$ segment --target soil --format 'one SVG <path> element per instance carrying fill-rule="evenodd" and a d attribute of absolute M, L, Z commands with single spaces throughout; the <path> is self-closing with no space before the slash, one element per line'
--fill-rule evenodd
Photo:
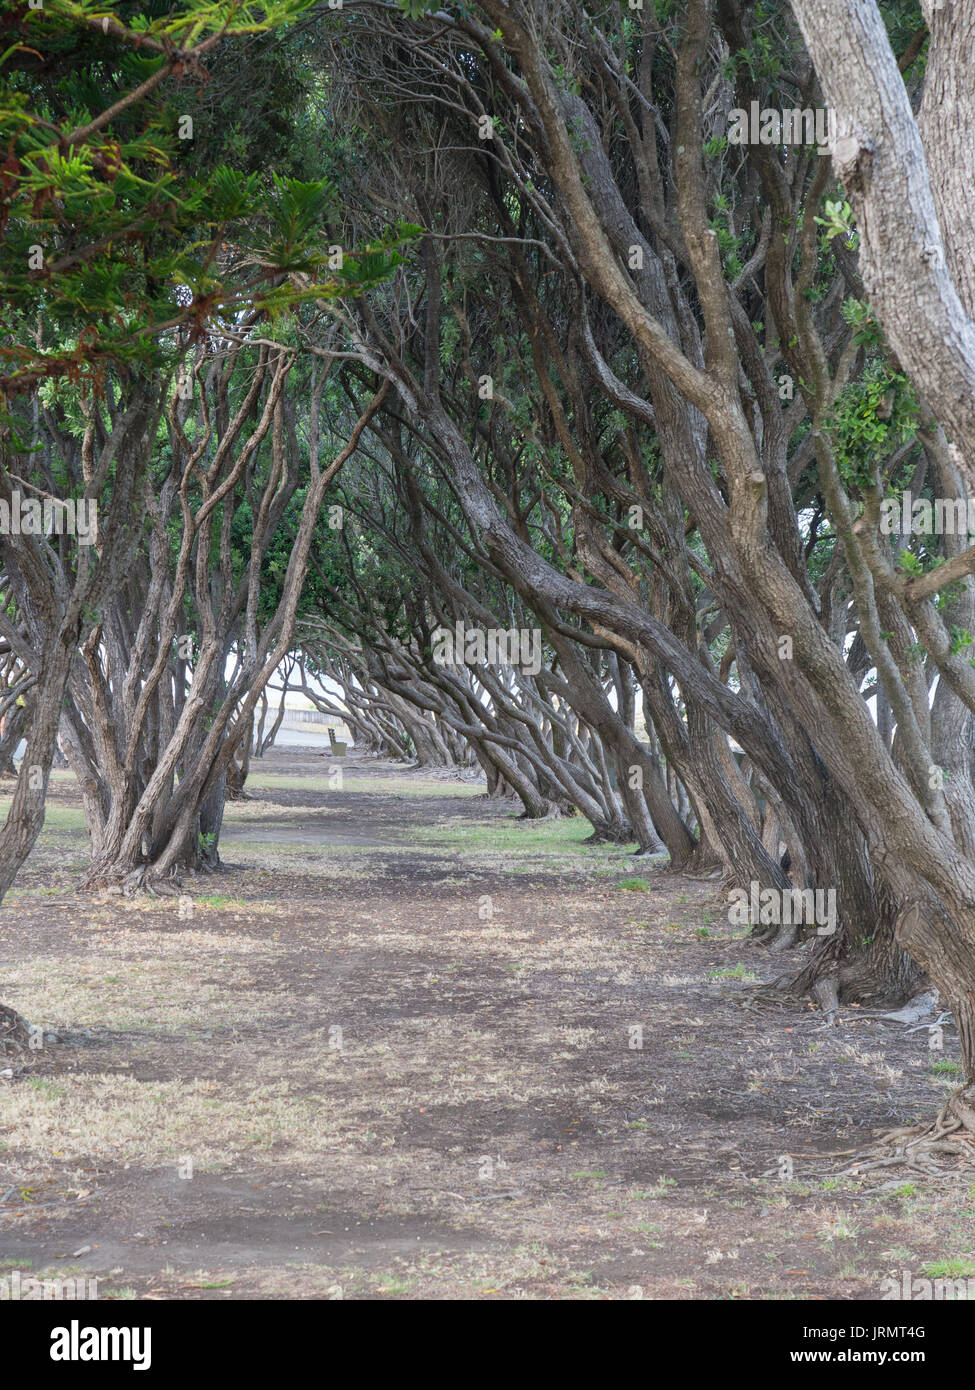
<path fill-rule="evenodd" d="M 834 1176 L 877 1132 L 932 1116 L 957 1078 L 955 1032 L 933 1050 L 930 1035 L 845 1009 L 833 1028 L 813 1006 L 766 1007 L 755 986 L 797 966 L 799 956 L 767 953 L 732 926 L 716 882 L 683 878 L 618 846 L 588 846 L 582 821 L 519 822 L 513 803 L 488 800 L 481 785 L 363 758 L 330 761 L 311 749 L 286 748 L 255 763 L 244 800 L 228 807 L 220 873 L 185 880 L 181 899 L 131 899 L 76 890 L 88 853 L 79 799 L 69 773 L 55 776 L 46 831 L 0 912 L 0 998 L 63 1040 L 0 1058 L 0 1273 L 98 1277 L 100 1298 L 875 1299 L 889 1276 L 975 1276 L 975 1189 L 970 1178 L 912 1179 L 873 1171 L 853 1180 Z"/>

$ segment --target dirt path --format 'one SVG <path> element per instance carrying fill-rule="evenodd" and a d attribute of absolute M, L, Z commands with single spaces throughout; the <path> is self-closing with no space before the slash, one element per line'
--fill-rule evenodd
<path fill-rule="evenodd" d="M 270 754 L 247 785 L 252 798 L 229 808 L 222 874 L 186 883 L 192 905 L 86 897 L 73 891 L 87 851 L 79 803 L 69 779 L 58 780 L 44 838 L 0 914 L 0 997 L 71 1038 L 25 1058 L 0 1058 L 0 1177 L 0 1271 L 99 1276 L 101 1297 L 873 1298 L 891 1273 L 975 1275 L 975 1189 L 891 1181 L 835 1182 L 827 1152 L 861 1146 L 872 1131 L 932 1113 L 952 1080 L 953 1034 L 931 1055 L 926 1036 L 851 1015 L 826 1032 L 816 1011 L 761 1013 L 747 1007 L 755 977 L 775 976 L 784 964 L 740 939 L 711 883 L 679 879 L 614 847 L 587 847 L 582 822 L 522 823 L 470 785 L 352 758 L 337 779 L 321 756 L 293 748 Z"/>

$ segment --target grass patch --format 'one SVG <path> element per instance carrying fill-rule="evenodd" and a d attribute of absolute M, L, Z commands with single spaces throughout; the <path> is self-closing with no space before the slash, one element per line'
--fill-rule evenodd
<path fill-rule="evenodd" d="M 62 805 L 55 801 L 48 799 L 45 805 L 45 813 L 43 834 L 66 834 L 71 836 L 88 838 L 86 823 L 82 809 Z M 0 797 L 0 815 L 5 818 L 12 801 L 12 797 Z"/>
<path fill-rule="evenodd" d="M 332 784 L 329 776 L 317 777 L 294 776 L 250 771 L 245 790 L 262 788 L 273 789 L 330 792 L 337 796 L 348 794 L 377 794 L 411 798 L 467 799 L 485 794 L 485 783 L 466 783 L 420 778 L 366 777 L 355 774 L 343 777 L 343 787 L 341 791 Z M 329 760 L 328 766 L 344 768 L 344 759 Z"/>
<path fill-rule="evenodd" d="M 975 1277 L 975 1262 L 970 1259 L 954 1258 L 927 1262 L 921 1268 L 922 1274 L 929 1278 L 966 1278 Z"/>
<path fill-rule="evenodd" d="M 710 972 L 710 978 L 714 979 L 725 978 L 735 978 L 745 980 L 756 980 L 758 977 L 748 970 L 743 963 L 739 962 L 734 968 L 720 971 L 714 971 Z"/>

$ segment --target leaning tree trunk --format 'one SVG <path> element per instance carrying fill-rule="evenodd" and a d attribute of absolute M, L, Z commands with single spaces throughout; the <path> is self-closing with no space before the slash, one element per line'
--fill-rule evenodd
<path fill-rule="evenodd" d="M 231 758 L 227 768 L 226 783 L 226 799 L 231 800 L 247 799 L 247 794 L 244 789 L 249 770 L 253 732 L 254 720 L 252 716 L 246 737 L 242 737 L 238 747 L 238 755 Z"/>
<path fill-rule="evenodd" d="M 898 903 L 886 885 L 880 883 L 856 895 L 850 888 L 844 895 L 843 915 L 834 934 L 818 938 L 809 959 L 798 973 L 779 982 L 780 986 L 797 995 L 811 995 L 825 1012 L 833 1014 L 841 1004 L 867 1004 L 889 1008 L 899 1007 L 919 992 L 928 981 L 923 969 L 911 957 L 897 939 Z"/>
<path fill-rule="evenodd" d="M 6 820 L 0 834 L 0 902 L 9 889 L 22 865 L 33 848 L 43 824 L 46 792 L 54 753 L 62 703 L 78 638 L 78 623 L 71 629 L 57 631 L 45 645 L 41 660 L 41 676 L 32 701 L 30 728 L 13 798 Z"/>
<path fill-rule="evenodd" d="M 15 776 L 17 771 L 13 759 L 17 748 L 23 736 L 28 714 L 27 705 L 15 705 L 7 718 L 3 734 L 0 738 L 0 776 Z"/>
<path fill-rule="evenodd" d="M 148 858 L 150 865 L 155 864 L 165 849 L 169 851 L 168 875 L 175 877 L 183 873 L 212 872 L 220 868 L 219 841 L 225 804 L 227 797 L 225 779 L 217 778 L 206 793 L 195 814 L 180 820 L 176 829 L 168 833 L 165 838 L 149 846 Z M 232 757 L 227 769 L 237 767 Z"/>
<path fill-rule="evenodd" d="M 78 639 L 78 625 L 77 621 L 54 632 L 42 649 L 39 681 L 33 696 L 27 745 L 8 815 L 0 834 L 0 902 L 36 843 L 44 821 L 46 792 L 55 748 L 61 707 Z M 0 1039 L 11 1046 L 20 1046 L 29 1041 L 30 1027 L 21 1016 L 8 1006 L 0 1004 Z"/>

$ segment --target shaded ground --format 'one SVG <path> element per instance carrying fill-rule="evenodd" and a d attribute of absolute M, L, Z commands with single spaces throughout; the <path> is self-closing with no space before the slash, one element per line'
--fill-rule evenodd
<path fill-rule="evenodd" d="M 58 776 L 43 840 L 0 911 L 0 998 L 71 1041 L 0 1062 L 0 1271 L 99 1276 L 101 1297 L 875 1298 L 889 1275 L 975 1277 L 975 1189 L 957 1183 L 835 1180 L 832 1152 L 863 1146 L 874 1130 L 932 1115 L 953 1079 L 954 1033 L 946 1029 L 944 1053 L 929 1054 L 927 1036 L 848 1012 L 834 1030 L 813 1010 L 762 1012 L 749 1006 L 754 982 L 795 966 L 742 940 L 713 884 L 681 879 L 611 846 L 588 847 L 583 821 L 524 823 L 482 796 L 482 787 L 352 758 L 340 767 L 307 749 L 269 754 L 247 785 L 253 799 L 230 806 L 222 849 L 227 871 L 185 883 L 188 901 L 131 902 L 73 891 L 87 858 L 83 821 L 70 776 Z"/>

